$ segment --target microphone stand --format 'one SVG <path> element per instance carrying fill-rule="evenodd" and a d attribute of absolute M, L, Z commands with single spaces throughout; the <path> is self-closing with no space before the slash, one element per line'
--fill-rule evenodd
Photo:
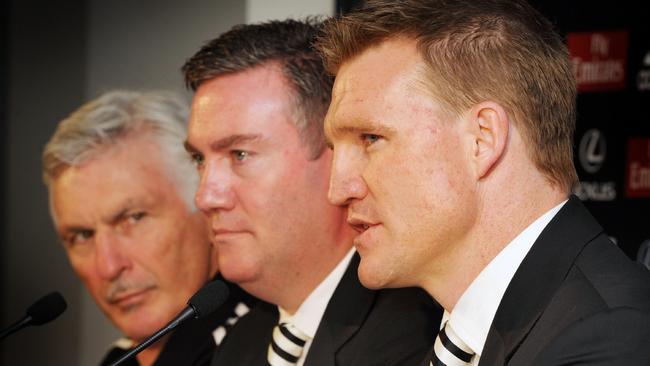
<path fill-rule="evenodd" d="M 16 322 L 1 332 L 0 333 L 0 340 L 1 340 L 13 333 L 21 329 L 26 326 L 30 325 L 31 320 L 32 322 L 32 318 L 31 316 L 27 316 L 22 319 L 17 322 Z"/>
<path fill-rule="evenodd" d="M 183 322 L 191 318 L 199 318 L 215 311 L 218 307 L 224 303 L 228 296 L 228 287 L 221 281 L 216 280 L 209 282 L 196 292 L 188 301 L 188 306 L 177 315 L 177 317 L 171 321 L 165 326 L 133 349 L 128 352 L 109 366 L 116 366 L 122 363 L 126 360 L 134 356 L 166 334 L 174 329 Z"/>
<path fill-rule="evenodd" d="M 195 309 L 191 307 L 188 307 L 180 313 L 173 321 L 166 326 L 162 328 L 155 333 L 140 344 L 125 354 L 109 366 L 116 366 L 121 364 L 125 361 L 141 352 L 144 349 L 158 340 L 163 336 L 169 332 L 174 329 L 182 322 L 191 317 L 195 316 Z"/>

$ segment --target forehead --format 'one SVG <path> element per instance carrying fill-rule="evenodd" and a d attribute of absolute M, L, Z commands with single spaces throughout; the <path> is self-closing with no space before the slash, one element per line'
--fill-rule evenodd
<path fill-rule="evenodd" d="M 429 91 L 425 76 L 426 66 L 419 53 L 416 40 L 404 38 L 396 38 L 387 40 L 371 47 L 341 65 L 334 84 L 332 100 L 326 119 L 326 131 L 328 135 L 335 134 L 343 130 L 348 130 L 351 124 L 357 126 L 403 118 L 405 114 L 439 112 L 439 108 Z"/>
<path fill-rule="evenodd" d="M 108 149 L 81 165 L 67 168 L 53 181 L 50 189 L 51 201 L 57 221 L 61 222 L 110 214 L 129 205 L 162 204 L 173 201 L 181 201 L 179 194 L 167 171 L 167 165 L 163 160 L 157 145 L 151 138 L 129 138 Z"/>
<path fill-rule="evenodd" d="M 197 90 L 192 102 L 188 140 L 193 144 L 201 143 L 204 139 L 215 139 L 227 137 L 232 134 L 261 133 L 283 130 L 289 127 L 296 129 L 293 123 L 295 114 L 293 100 L 294 93 L 286 79 L 280 66 L 274 63 L 268 63 L 243 71 L 219 76 L 202 84 Z"/>
<path fill-rule="evenodd" d="M 409 38 L 400 37 L 388 39 L 371 46 L 342 64 L 338 71 L 336 81 L 340 88 L 351 82 L 384 87 L 390 87 L 397 83 L 416 78 L 419 73 L 423 61 L 419 53 L 416 40 Z"/>

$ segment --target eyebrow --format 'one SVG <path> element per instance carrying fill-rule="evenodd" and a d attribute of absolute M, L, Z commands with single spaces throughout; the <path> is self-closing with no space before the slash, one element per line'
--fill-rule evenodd
<path fill-rule="evenodd" d="M 72 226 L 68 226 L 64 227 L 59 230 L 57 230 L 58 232 L 58 236 L 59 236 L 61 240 L 65 240 L 65 237 L 69 234 L 75 234 L 84 231 L 94 231 L 94 229 L 87 227 L 74 225 Z"/>
<path fill-rule="evenodd" d="M 135 196 L 126 197 L 119 205 L 115 206 L 115 210 L 114 210 L 104 217 L 101 218 L 102 221 L 110 223 L 112 225 L 116 224 L 127 217 L 131 212 L 138 211 L 144 211 L 149 212 L 152 210 L 152 206 L 153 202 L 149 199 L 144 198 Z"/>
<path fill-rule="evenodd" d="M 129 201 L 129 205 L 123 206 L 123 207 L 119 212 L 115 213 L 108 217 L 108 222 L 113 225 L 124 219 L 127 213 L 128 212 L 132 209 L 133 205 Z"/>
<path fill-rule="evenodd" d="M 210 149 L 213 151 L 220 151 L 228 149 L 237 144 L 261 140 L 262 136 L 258 134 L 235 134 L 215 141 L 210 144 Z M 195 147 L 187 140 L 183 143 L 185 148 L 189 153 L 196 153 L 200 151 Z"/>
<path fill-rule="evenodd" d="M 59 231 L 59 235 L 63 240 L 66 235 L 78 233 L 84 231 L 96 231 L 93 228 L 76 225 L 67 226 L 63 227 Z M 107 222 L 113 225 L 123 219 L 131 208 L 130 205 L 129 207 L 125 207 L 119 210 L 118 212 L 111 214 L 103 219 L 103 221 Z"/>
<path fill-rule="evenodd" d="M 147 200 L 140 200 L 132 198 L 128 198 L 118 205 L 119 208 L 105 216 L 100 217 L 100 221 L 114 225 L 125 218 L 132 210 L 141 210 L 148 211 L 150 210 L 150 206 Z M 62 236 L 72 233 L 77 233 L 83 231 L 95 231 L 95 229 L 81 225 L 74 224 L 69 226 L 64 226 L 56 231 Z"/>
<path fill-rule="evenodd" d="M 375 134 L 384 136 L 386 135 L 393 134 L 397 131 L 395 129 L 375 122 L 364 120 L 359 120 L 354 122 L 354 125 L 333 126 L 330 123 L 330 127 L 325 131 L 327 145 L 331 147 L 331 142 L 329 135 L 335 136 L 348 135 L 355 135 L 364 133 L 369 134 Z"/>

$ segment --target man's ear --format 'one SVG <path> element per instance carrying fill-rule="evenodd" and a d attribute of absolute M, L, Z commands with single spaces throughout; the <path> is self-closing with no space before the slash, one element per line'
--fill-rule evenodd
<path fill-rule="evenodd" d="M 472 136 L 473 148 L 473 157 L 476 169 L 476 175 L 478 179 L 482 179 L 489 174 L 491 170 L 495 167 L 505 152 L 509 134 L 509 117 L 506 111 L 500 104 L 490 101 L 486 101 L 476 105 L 468 112 L 467 119 Z"/>

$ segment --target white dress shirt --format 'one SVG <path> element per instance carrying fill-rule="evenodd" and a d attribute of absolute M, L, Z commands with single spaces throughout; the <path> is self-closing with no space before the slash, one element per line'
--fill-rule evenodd
<path fill-rule="evenodd" d="M 499 305 L 504 294 L 515 273 L 536 240 L 547 225 L 567 201 L 567 199 L 542 215 L 524 230 L 503 249 L 480 273 L 461 296 L 451 313 L 445 311 L 441 323 L 441 329 L 446 321 L 450 321 L 456 333 L 476 354 L 472 359 L 470 365 L 478 365 L 489 330 Z"/>
<path fill-rule="evenodd" d="M 344 274 L 355 252 L 355 248 L 352 248 L 329 275 L 316 287 L 304 301 L 293 315 L 290 314 L 282 308 L 278 308 L 280 316 L 279 323 L 287 322 L 292 324 L 309 337 L 305 344 L 301 355 L 297 362 L 297 366 L 303 365 L 312 342 L 331 297 L 336 289 Z"/>

